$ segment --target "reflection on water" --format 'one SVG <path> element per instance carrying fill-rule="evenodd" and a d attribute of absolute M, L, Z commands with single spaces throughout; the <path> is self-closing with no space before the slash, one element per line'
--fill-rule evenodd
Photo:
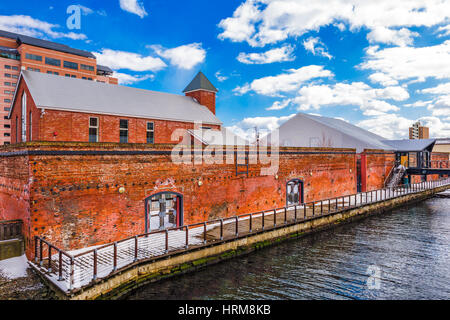
<path fill-rule="evenodd" d="M 135 291 L 128 299 L 450 299 L 450 199 L 440 199 L 436 198 L 384 214 L 371 217 L 358 222 L 289 242 L 253 253 L 247 256 L 220 263 L 201 271 L 146 286 Z M 369 283 L 380 289 L 369 289 L 367 283 L 369 276 L 367 269 L 372 266 L 380 271 L 380 280 Z"/>

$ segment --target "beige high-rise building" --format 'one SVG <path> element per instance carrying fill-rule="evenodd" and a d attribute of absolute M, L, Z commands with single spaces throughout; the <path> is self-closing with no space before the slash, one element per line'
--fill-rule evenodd
<path fill-rule="evenodd" d="M 409 129 L 409 139 L 429 139 L 429 128 L 421 125 L 420 121 L 416 121 Z"/>

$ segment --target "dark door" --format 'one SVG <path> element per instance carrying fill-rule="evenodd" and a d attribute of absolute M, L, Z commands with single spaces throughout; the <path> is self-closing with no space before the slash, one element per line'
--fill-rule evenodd
<path fill-rule="evenodd" d="M 361 159 L 357 159 L 356 165 L 357 175 L 356 181 L 357 185 L 357 192 L 362 192 L 362 180 L 361 175 L 362 177 L 361 170 Z"/>

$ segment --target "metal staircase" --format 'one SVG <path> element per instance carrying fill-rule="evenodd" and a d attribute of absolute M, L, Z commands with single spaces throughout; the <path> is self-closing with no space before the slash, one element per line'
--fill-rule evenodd
<path fill-rule="evenodd" d="M 399 185 L 399 184 L 401 181 L 406 172 L 406 168 L 404 166 L 400 165 L 397 166 L 393 168 L 393 169 L 388 176 L 387 180 L 386 178 L 385 186 L 388 187 L 393 187 Z"/>

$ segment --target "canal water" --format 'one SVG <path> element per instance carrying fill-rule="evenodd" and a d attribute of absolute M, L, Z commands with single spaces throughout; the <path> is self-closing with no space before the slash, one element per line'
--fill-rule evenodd
<path fill-rule="evenodd" d="M 233 259 L 194 273 L 148 285 L 135 291 L 128 299 L 303 299 L 450 299 L 450 199 L 435 198 L 383 214 L 370 217 L 357 222 L 264 249 L 243 257 Z"/>

